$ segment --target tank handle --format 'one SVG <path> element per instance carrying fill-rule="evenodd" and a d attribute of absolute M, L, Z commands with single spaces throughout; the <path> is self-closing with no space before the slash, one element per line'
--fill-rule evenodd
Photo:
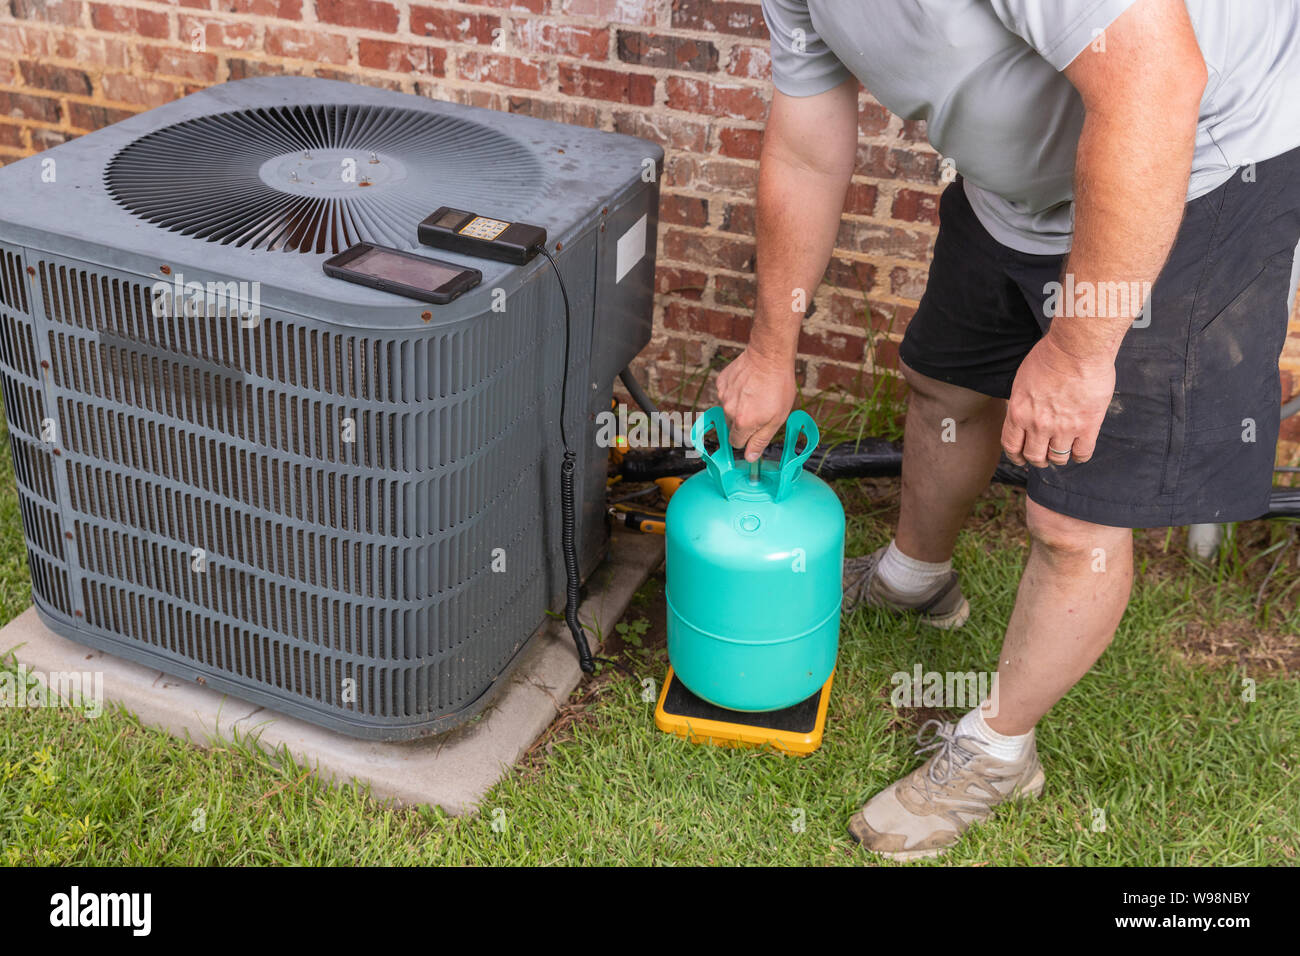
<path fill-rule="evenodd" d="M 704 459 L 708 472 L 723 496 L 728 497 L 738 474 L 729 440 L 729 432 L 722 406 L 713 406 L 698 417 L 692 427 L 691 436 L 692 444 Z M 704 440 L 710 431 L 716 431 L 719 444 L 717 452 L 711 452 L 706 449 Z"/>
<path fill-rule="evenodd" d="M 779 470 L 779 481 L 773 501 L 780 502 L 785 498 L 802 471 L 802 466 L 819 443 L 820 435 L 814 420 L 808 413 L 802 410 L 795 410 L 790 415 L 786 423 L 782 458 Z M 802 433 L 806 438 L 806 444 L 802 452 L 796 453 L 797 440 Z"/>
<path fill-rule="evenodd" d="M 755 486 L 736 465 L 729 438 L 729 432 L 723 409 L 715 405 L 699 416 L 692 427 L 691 442 L 705 461 L 708 472 L 722 495 L 728 499 L 737 490 L 753 491 Z M 777 503 L 787 497 L 804 464 L 820 441 L 819 431 L 812 417 L 802 410 L 794 410 L 786 421 L 784 446 L 775 489 L 768 483 L 766 489 Z M 716 452 L 708 452 L 703 441 L 711 430 L 717 433 L 719 446 Z M 807 438 L 805 448 L 796 454 L 797 441 L 801 434 Z"/>

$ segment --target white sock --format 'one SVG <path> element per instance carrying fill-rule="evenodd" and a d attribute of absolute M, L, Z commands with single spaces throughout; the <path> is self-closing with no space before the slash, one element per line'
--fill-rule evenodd
<path fill-rule="evenodd" d="M 929 563 L 910 558 L 898 549 L 892 540 L 877 567 L 876 573 L 890 589 L 904 597 L 916 597 L 924 593 L 939 581 L 947 577 L 952 568 L 951 560 L 940 563 Z"/>
<path fill-rule="evenodd" d="M 1014 762 L 1020 759 L 1033 736 L 1033 730 L 1021 735 L 1009 736 L 1001 734 L 993 730 L 987 725 L 980 707 L 976 707 L 961 718 L 957 725 L 955 733 L 961 736 L 973 737 L 989 755 L 1006 762 Z"/>

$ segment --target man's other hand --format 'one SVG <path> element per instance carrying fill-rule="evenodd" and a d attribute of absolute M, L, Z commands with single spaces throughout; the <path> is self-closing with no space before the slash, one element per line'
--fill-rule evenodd
<path fill-rule="evenodd" d="M 796 388 L 793 360 L 770 360 L 748 348 L 718 375 L 717 392 L 727 420 L 731 446 L 744 449 L 744 458 L 750 462 L 756 461 L 784 423 L 794 403 Z"/>

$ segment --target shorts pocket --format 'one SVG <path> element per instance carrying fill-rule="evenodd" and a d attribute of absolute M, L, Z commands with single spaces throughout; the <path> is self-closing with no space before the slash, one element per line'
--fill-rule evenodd
<path fill-rule="evenodd" d="M 1163 474 L 1159 493 L 1167 496 L 1176 492 L 1181 474 L 1183 453 L 1187 430 L 1186 411 L 1186 385 L 1184 376 L 1173 376 L 1169 380 L 1170 411 Z"/>

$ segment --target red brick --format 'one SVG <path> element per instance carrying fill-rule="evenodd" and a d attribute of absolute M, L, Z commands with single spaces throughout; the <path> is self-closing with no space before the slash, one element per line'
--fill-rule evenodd
<path fill-rule="evenodd" d="M 762 129 L 751 129 L 735 127 L 724 127 L 719 132 L 719 153 L 724 156 L 740 159 L 758 160 L 761 150 L 763 133 Z"/>
<path fill-rule="evenodd" d="M 708 274 L 702 271 L 687 269 L 659 264 L 656 269 L 655 290 L 658 295 L 677 296 L 698 301 L 707 287 Z"/>
<path fill-rule="evenodd" d="M 710 0 L 673 0 L 671 22 L 673 27 L 678 28 L 744 36 L 762 39 L 769 37 L 759 4 Z"/>
<path fill-rule="evenodd" d="M 55 57 L 83 64 L 93 64 L 96 69 L 125 70 L 129 68 L 133 42 L 102 34 L 76 33 L 68 31 L 60 31 L 51 37 L 51 54 Z"/>
<path fill-rule="evenodd" d="M 240 57 L 227 57 L 226 61 L 229 79 L 237 80 L 260 76 L 275 75 L 283 75 L 286 71 L 284 66 L 262 59 L 248 59 Z"/>
<path fill-rule="evenodd" d="M 66 26 L 80 26 L 83 4 L 77 0 L 10 0 L 9 7 L 15 20 L 42 22 Z"/>
<path fill-rule="evenodd" d="M 660 200 L 660 223 L 665 224 L 682 225 L 702 228 L 708 225 L 708 201 L 703 198 L 670 193 L 665 193 Z"/>
<path fill-rule="evenodd" d="M 889 369 L 899 371 L 899 342 L 884 338 L 879 336 L 872 345 L 870 357 L 874 368 L 879 369 Z"/>
<path fill-rule="evenodd" d="M 533 60 L 482 53 L 475 51 L 467 51 L 458 57 L 458 68 L 460 77 L 467 80 L 531 89 L 540 89 L 545 78 L 544 64 Z"/>
<path fill-rule="evenodd" d="M 708 334 L 717 338 L 739 343 L 747 342 L 754 318 L 750 312 L 726 312 L 721 310 L 704 308 L 698 305 L 675 302 L 665 304 L 663 316 L 664 329 Z"/>
<path fill-rule="evenodd" d="M 27 86 L 40 89 L 85 96 L 89 96 L 92 91 L 92 83 L 89 75 L 82 70 L 31 61 L 22 61 L 21 70 Z"/>
<path fill-rule="evenodd" d="M 180 40 L 184 43 L 190 43 L 195 35 L 195 31 L 201 31 L 206 46 L 211 48 L 245 50 L 256 48 L 258 28 L 256 24 L 245 22 L 219 21 L 187 16 L 180 18 L 178 30 Z"/>
<path fill-rule="evenodd" d="M 866 328 L 870 327 L 868 316 L 868 304 L 861 294 L 851 295 L 836 291 L 831 291 L 818 294 L 818 316 L 823 317 L 826 322 L 835 325 Z"/>
<path fill-rule="evenodd" d="M 605 28 L 558 24 L 541 18 L 515 20 L 508 42 L 526 52 L 537 54 L 551 54 L 603 61 L 609 57 L 610 31 Z"/>
<path fill-rule="evenodd" d="M 813 329 L 805 328 L 800 331 L 798 349 L 799 353 L 811 356 L 824 357 L 846 362 L 859 363 L 864 359 L 867 339 L 863 335 L 826 329 Z"/>
<path fill-rule="evenodd" d="M 864 293 L 872 288 L 875 282 L 876 267 L 872 263 L 837 256 L 831 259 L 825 275 L 825 281 L 835 287 L 842 288 Z"/>
<path fill-rule="evenodd" d="M 594 105 L 580 102 L 561 100 L 547 100 L 517 95 L 509 95 L 503 108 L 509 112 L 547 120 L 592 128 L 601 126 L 601 111 Z"/>
<path fill-rule="evenodd" d="M 58 123 L 61 119 L 60 103 L 57 99 L 25 93 L 0 91 L 0 115 L 20 120 L 31 120 L 49 123 Z"/>
<path fill-rule="evenodd" d="M 714 277 L 715 300 L 717 304 L 752 310 L 756 305 L 756 283 L 754 275 L 735 275 L 719 274 Z"/>
<path fill-rule="evenodd" d="M 699 163 L 695 177 L 696 187 L 703 191 L 720 192 L 753 196 L 757 191 L 758 165 L 740 163 L 724 159 L 704 159 Z"/>
<path fill-rule="evenodd" d="M 653 75 L 607 69 L 571 63 L 561 63 L 559 69 L 559 89 L 561 93 L 582 98 L 592 98 L 644 106 L 653 105 L 656 81 Z"/>
<path fill-rule="evenodd" d="M 934 184 L 938 181 L 939 169 L 939 157 L 934 152 L 923 152 L 917 149 L 894 148 L 875 144 L 860 144 L 857 157 L 857 172 L 864 175 L 884 179 L 898 179 L 915 183 Z"/>
<path fill-rule="evenodd" d="M 860 365 L 846 365 L 828 361 L 818 365 L 816 369 L 816 389 L 840 389 L 852 396 L 865 397 L 872 393 L 873 377 Z"/>
<path fill-rule="evenodd" d="M 910 321 L 916 310 L 914 306 L 897 303 L 891 303 L 869 299 L 867 303 L 867 324 L 870 329 L 885 332 L 892 335 L 901 335 Z"/>
<path fill-rule="evenodd" d="M 710 41 L 692 38 L 624 30 L 618 30 L 617 56 L 620 61 L 642 66 L 674 70 L 688 70 L 698 72 L 714 72 L 718 71 L 719 55 L 717 47 Z"/>
<path fill-rule="evenodd" d="M 348 63 L 351 58 L 347 37 L 340 34 L 323 33 L 317 30 L 292 27 L 271 26 L 267 28 L 264 44 L 265 51 L 268 55 L 339 65 Z"/>
<path fill-rule="evenodd" d="M 928 143 L 928 134 L 927 125 L 924 120 L 904 120 L 902 126 L 901 135 L 904 140 L 916 143 Z"/>
<path fill-rule="evenodd" d="M 417 36 L 430 36 L 462 43 L 492 44 L 502 28 L 501 17 L 494 14 L 471 12 L 460 8 L 454 9 L 426 6 L 412 6 L 410 14 L 410 31 Z"/>
<path fill-rule="evenodd" d="M 74 101 L 67 104 L 70 125 L 78 129 L 92 131 L 105 127 L 134 115 L 134 111 L 117 109 L 91 104 L 79 103 Z"/>
<path fill-rule="evenodd" d="M 1279 435 L 1279 441 L 1287 443 L 1300 443 L 1300 416 L 1292 416 L 1282 422 Z"/>
<path fill-rule="evenodd" d="M 657 0 L 556 0 L 558 11 L 569 16 L 590 17 L 605 21 L 645 25 L 654 25 L 656 17 Z"/>
<path fill-rule="evenodd" d="M 708 123 L 658 110 L 646 111 L 616 110 L 613 114 L 613 131 L 651 140 L 669 148 L 697 153 L 705 152 L 708 146 Z"/>
<path fill-rule="evenodd" d="M 704 365 L 705 342 L 699 339 L 691 339 L 679 336 L 670 336 L 661 343 L 652 345 L 643 352 L 642 356 L 656 363 L 697 368 Z"/>
<path fill-rule="evenodd" d="M 928 270 L 912 268 L 901 266 L 896 266 L 890 270 L 890 290 L 892 294 L 904 299 L 919 300 L 924 292 L 928 276 Z"/>
<path fill-rule="evenodd" d="M 393 4 L 379 0 L 316 0 L 316 9 L 318 21 L 341 26 L 354 27 L 390 33 L 396 32 L 399 20 L 398 11 Z"/>
<path fill-rule="evenodd" d="M 691 232 L 675 228 L 669 228 L 662 239 L 665 259 L 692 264 L 703 268 L 720 269 L 736 272 L 749 272 L 753 269 L 754 245 L 752 241 L 711 234 Z"/>
<path fill-rule="evenodd" d="M 869 216 L 873 214 L 878 193 L 877 185 L 866 183 L 851 183 L 848 189 L 844 206 L 844 213 Z"/>
<path fill-rule="evenodd" d="M 860 137 L 870 137 L 885 134 L 890 126 L 892 115 L 886 108 L 873 100 L 867 98 L 860 100 L 858 114 L 858 128 Z"/>
<path fill-rule="evenodd" d="M 358 59 L 361 67 L 392 72 L 417 73 L 439 76 L 444 76 L 447 50 L 429 45 L 406 44 L 364 37 L 359 40 Z"/>
<path fill-rule="evenodd" d="M 464 0 L 464 4 L 490 7 L 539 14 L 548 12 L 549 8 L 548 0 Z"/>
<path fill-rule="evenodd" d="M 757 87 L 718 84 L 687 77 L 669 76 L 666 80 L 667 104 L 670 108 L 736 119 L 761 120 L 767 116 L 768 103 L 763 90 Z"/>
<path fill-rule="evenodd" d="M 693 403 L 699 410 L 718 404 L 716 389 L 716 378 L 699 369 L 683 369 L 675 364 L 666 367 L 660 366 L 654 379 L 654 388 L 660 399 L 660 410 L 671 410 L 680 406 L 675 397 L 680 396 L 688 403 Z"/>
<path fill-rule="evenodd" d="M 188 48 L 184 50 L 151 45 L 138 47 L 142 65 L 149 74 L 178 76 L 193 80 L 216 82 L 218 59 L 215 54 L 191 52 Z"/>
<path fill-rule="evenodd" d="M 0 122 L 0 146 L 8 148 L 25 148 L 22 138 L 22 127 L 16 124 Z"/>
<path fill-rule="evenodd" d="M 899 190 L 894 199 L 891 211 L 892 218 L 905 221 L 924 222 L 937 226 L 939 222 L 939 194 L 903 188 Z"/>
<path fill-rule="evenodd" d="M 173 84 L 150 78 L 144 78 L 118 73 L 104 73 L 101 82 L 101 86 L 105 100 L 150 107 L 159 106 L 176 98 L 176 90 Z"/>
<path fill-rule="evenodd" d="M 721 227 L 722 231 L 738 233 L 751 236 L 755 235 L 755 207 L 747 202 L 738 204 L 728 204 L 724 209 Z"/>
<path fill-rule="evenodd" d="M 302 20 L 302 0 L 221 0 L 219 7 L 220 11 L 241 14 L 248 14 L 288 20 Z M 206 0 L 193 0 L 185 5 L 203 7 L 208 5 Z"/>
<path fill-rule="evenodd" d="M 907 259 L 918 262 L 928 261 L 934 235 L 870 221 L 844 219 L 841 223 L 836 243 L 836 248 L 872 256 Z"/>
<path fill-rule="evenodd" d="M 726 72 L 740 78 L 764 81 L 771 80 L 771 61 L 769 48 L 765 46 L 736 45 L 732 49 Z"/>
<path fill-rule="evenodd" d="M 692 186 L 696 179 L 698 167 L 697 158 L 689 154 L 675 151 L 667 156 L 664 173 L 664 184 L 669 187 L 684 188 Z"/>
<path fill-rule="evenodd" d="M 104 4 L 91 4 L 91 22 L 96 29 L 156 39 L 163 39 L 169 36 L 168 15 L 163 12 L 138 8 Z"/>

